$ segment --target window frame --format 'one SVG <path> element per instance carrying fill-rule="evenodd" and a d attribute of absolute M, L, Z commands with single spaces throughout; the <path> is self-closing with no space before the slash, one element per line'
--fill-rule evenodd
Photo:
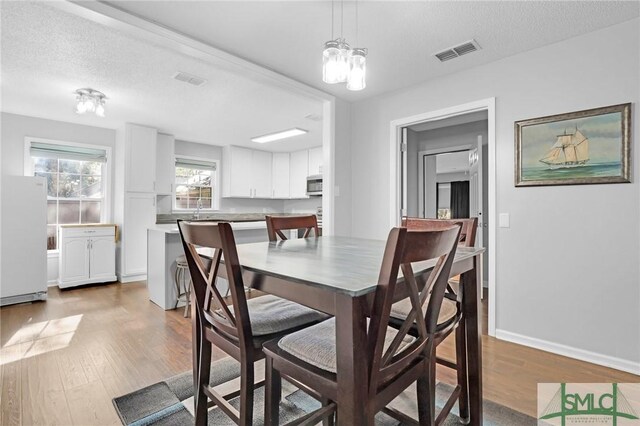
<path fill-rule="evenodd" d="M 172 209 L 172 213 L 178 213 L 193 212 L 197 210 L 194 208 L 179 208 L 176 204 L 176 189 L 178 185 L 176 181 L 176 162 L 181 159 L 205 162 L 216 165 L 212 175 L 212 189 L 211 208 L 203 208 L 199 210 L 202 212 L 214 212 L 220 210 L 220 194 L 221 190 L 220 175 L 220 160 L 201 157 L 182 155 L 175 155 L 174 157 L 172 174 L 173 172 L 172 189 L 172 199 L 171 203 Z"/>
<path fill-rule="evenodd" d="M 48 144 L 82 148 L 97 149 L 105 150 L 106 156 L 106 161 L 104 162 L 103 171 L 101 178 L 104 192 L 102 199 L 103 206 L 100 213 L 100 223 L 108 223 L 112 221 L 112 175 L 113 171 L 112 166 L 112 147 L 103 145 L 86 143 L 73 142 L 26 136 L 24 139 L 24 176 L 34 176 L 34 163 L 31 154 L 31 146 L 32 142 L 44 143 Z M 59 244 L 57 249 L 53 250 L 47 250 L 48 253 L 54 254 L 59 252 Z M 56 239 L 59 243 L 59 234 Z M 68 200 L 74 200 L 77 198 L 71 198 Z"/>

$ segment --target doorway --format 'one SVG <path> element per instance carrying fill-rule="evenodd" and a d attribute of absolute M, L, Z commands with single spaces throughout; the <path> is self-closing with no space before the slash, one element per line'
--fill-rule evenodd
<path fill-rule="evenodd" d="M 478 217 L 479 227 L 475 245 L 488 248 L 484 257 L 483 286 L 488 287 L 488 335 L 495 335 L 495 287 L 495 219 L 496 215 L 495 204 L 495 98 L 484 100 L 392 121 L 391 126 L 391 202 L 390 221 L 392 226 L 398 226 L 401 216 L 434 217 L 450 215 L 453 219 L 454 203 L 457 217 L 472 216 Z M 479 122 L 483 123 L 484 131 L 470 130 Z M 452 186 L 456 194 L 452 200 Z M 442 165 L 438 174 L 438 162 Z"/>

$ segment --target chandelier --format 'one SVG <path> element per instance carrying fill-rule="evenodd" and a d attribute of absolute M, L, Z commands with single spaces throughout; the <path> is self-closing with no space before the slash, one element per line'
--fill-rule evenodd
<path fill-rule="evenodd" d="M 348 90 L 357 91 L 364 89 L 366 86 L 366 58 L 368 51 L 366 48 L 351 47 L 342 35 L 344 10 L 344 0 L 341 0 L 341 36 L 333 40 L 334 32 L 333 30 L 334 26 L 333 0 L 332 1 L 332 40 L 326 42 L 324 46 L 323 55 L 323 81 L 328 84 L 345 83 Z M 356 10 L 356 44 L 358 40 L 358 4 L 356 0 L 355 6 Z"/>
<path fill-rule="evenodd" d="M 99 117 L 105 117 L 105 101 L 107 98 L 105 94 L 99 91 L 89 88 L 83 88 L 75 91 L 77 102 L 75 112 L 79 114 L 84 114 L 88 112 L 94 113 Z"/>

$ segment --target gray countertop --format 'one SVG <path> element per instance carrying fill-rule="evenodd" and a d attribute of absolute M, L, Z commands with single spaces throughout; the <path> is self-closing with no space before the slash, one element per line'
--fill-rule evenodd
<path fill-rule="evenodd" d="M 249 222 L 264 221 L 266 215 L 283 216 L 297 216 L 303 214 L 312 214 L 310 213 L 230 213 L 220 212 L 218 213 L 201 213 L 200 220 L 237 222 Z M 156 224 L 176 224 L 177 219 L 191 220 L 193 216 L 192 212 L 184 214 L 158 214 L 156 220 Z"/>

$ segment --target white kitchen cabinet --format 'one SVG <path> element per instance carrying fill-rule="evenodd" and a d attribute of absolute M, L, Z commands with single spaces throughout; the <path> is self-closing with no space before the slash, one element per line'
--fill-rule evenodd
<path fill-rule="evenodd" d="M 272 198 L 272 153 L 263 151 L 257 151 L 246 148 L 234 146 L 226 146 L 223 152 L 223 197 L 242 198 Z"/>
<path fill-rule="evenodd" d="M 273 153 L 272 172 L 272 176 L 273 198 L 288 199 L 290 196 L 290 153 Z"/>
<path fill-rule="evenodd" d="M 306 194 L 306 180 L 309 175 L 308 164 L 308 150 L 304 150 L 290 153 L 290 198 L 294 199 L 305 198 L 309 198 Z"/>
<path fill-rule="evenodd" d="M 223 162 L 222 166 L 223 174 L 223 197 L 246 198 L 251 198 L 253 195 L 253 191 L 251 171 L 252 163 L 252 150 L 234 146 L 229 146 L 224 148 L 223 153 Z"/>
<path fill-rule="evenodd" d="M 323 156 L 323 152 L 322 147 L 317 147 L 315 148 L 309 149 L 308 154 L 308 175 L 322 175 Z"/>
<path fill-rule="evenodd" d="M 130 192 L 156 192 L 156 164 L 157 130 L 153 128 L 127 123 L 125 127 L 125 191 Z"/>
<path fill-rule="evenodd" d="M 251 175 L 253 190 L 253 198 L 272 198 L 273 193 L 272 184 L 272 153 L 263 151 L 252 151 L 252 160 Z"/>
<path fill-rule="evenodd" d="M 156 219 L 156 196 L 152 193 L 127 193 L 125 197 L 125 205 L 122 237 L 123 255 L 121 258 L 123 264 L 121 273 L 126 277 L 130 276 L 143 275 L 147 273 L 146 265 L 147 261 L 147 228 L 155 225 Z"/>
<path fill-rule="evenodd" d="M 159 195 L 171 195 L 174 181 L 175 171 L 175 157 L 174 153 L 175 139 L 173 135 L 162 134 L 158 133 L 157 137 L 156 158 L 156 168 L 155 172 L 156 176 L 155 192 Z"/>
<path fill-rule="evenodd" d="M 107 225 L 93 226 L 71 225 L 61 227 L 60 234 L 59 279 L 59 288 L 65 288 L 85 284 L 116 281 L 115 264 L 115 225 Z"/>

